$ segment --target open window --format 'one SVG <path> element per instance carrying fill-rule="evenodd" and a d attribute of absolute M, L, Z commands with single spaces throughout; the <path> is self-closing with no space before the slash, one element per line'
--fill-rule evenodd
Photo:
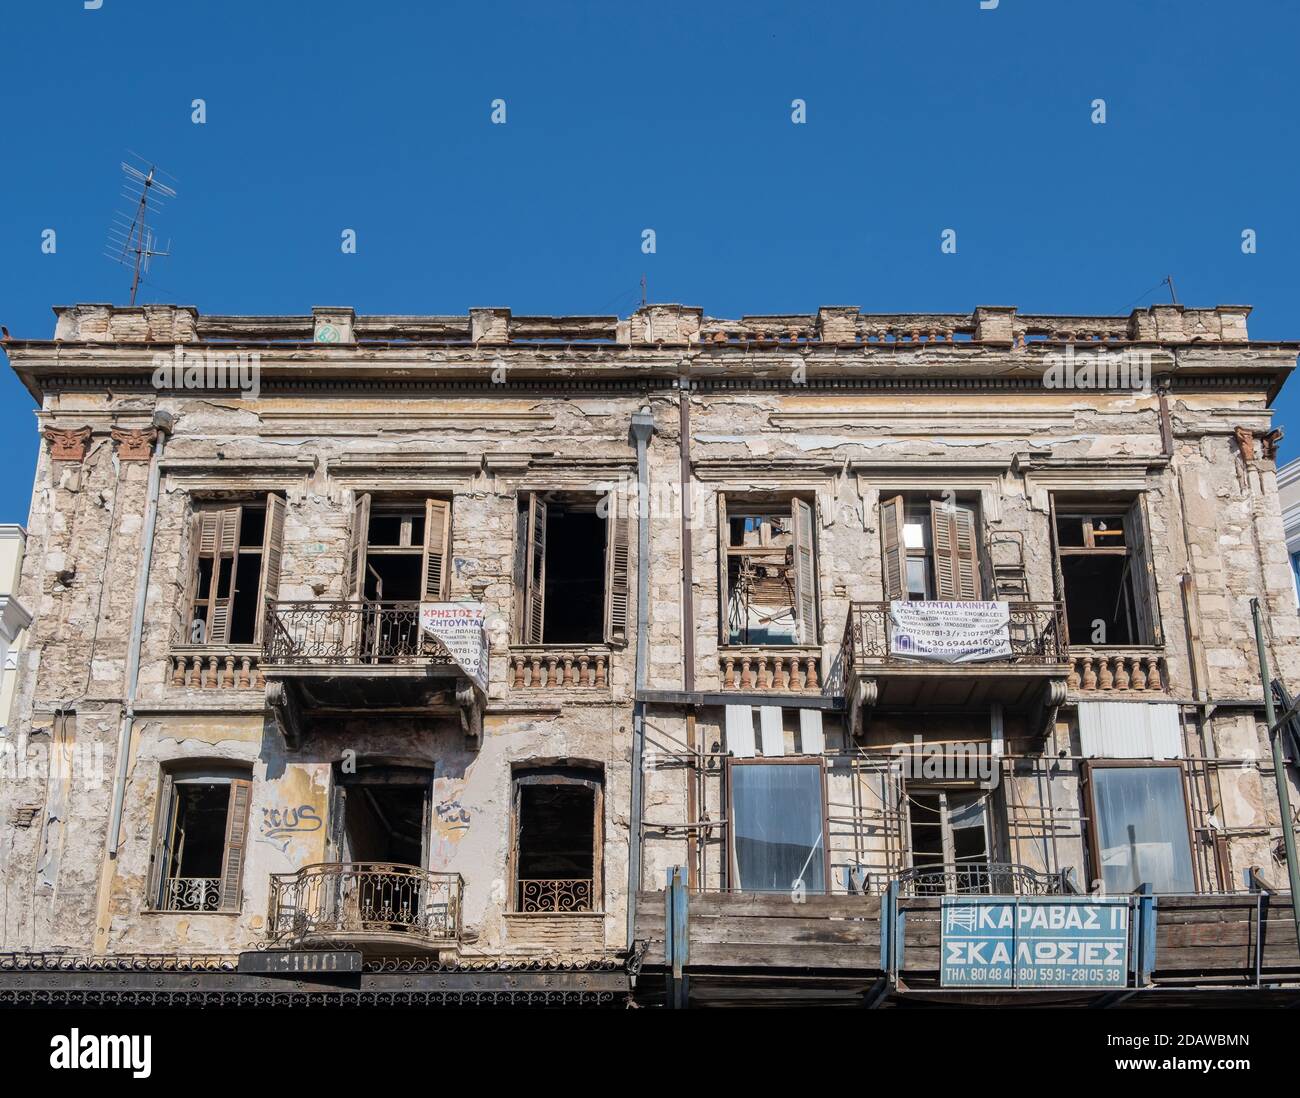
<path fill-rule="evenodd" d="M 1075 645 L 1157 645 L 1162 643 L 1151 545 L 1143 502 L 1140 497 L 1126 505 L 1079 507 L 1052 499 L 1052 521 L 1056 550 L 1056 580 L 1064 603 L 1069 640 Z"/>
<path fill-rule="evenodd" d="M 990 813 L 991 791 L 966 787 L 914 786 L 907 789 L 912 868 L 917 874 L 917 895 L 991 891 L 992 881 L 989 867 L 993 847 Z"/>
<path fill-rule="evenodd" d="M 819 641 L 819 617 L 814 504 L 799 498 L 771 504 L 734 499 L 718 493 L 719 567 L 722 643 L 734 645 L 816 645 Z"/>
<path fill-rule="evenodd" d="M 260 643 L 265 601 L 277 598 L 280 579 L 285 509 L 284 499 L 272 494 L 257 502 L 235 503 L 206 503 L 195 506 L 191 519 L 191 552 L 184 643 L 216 646 Z"/>
<path fill-rule="evenodd" d="M 607 498 L 603 507 L 597 498 L 563 497 L 535 492 L 521 494 L 518 508 L 515 567 L 516 614 L 515 639 L 521 644 L 626 644 L 628 636 L 630 537 L 628 516 L 613 506 L 613 496 Z"/>
<path fill-rule="evenodd" d="M 516 772 L 514 785 L 512 863 L 514 910 L 525 913 L 598 911 L 602 894 L 603 785 L 598 771 L 563 767 L 540 767 Z"/>
<path fill-rule="evenodd" d="M 1093 878 L 1101 878 L 1108 893 L 1127 893 L 1148 882 L 1156 893 L 1195 893 L 1196 887 L 1183 766 L 1177 762 L 1119 763 L 1093 761 L 1086 764 L 1085 775 L 1089 808 Z"/>
<path fill-rule="evenodd" d="M 360 494 L 355 501 L 347 558 L 348 598 L 390 602 L 447 601 L 449 585 L 450 502 L 435 498 L 375 500 L 368 494 Z"/>
<path fill-rule="evenodd" d="M 976 509 L 971 503 L 911 493 L 881 499 L 880 519 L 884 596 L 889 601 L 915 600 L 978 601 L 983 597 L 982 564 Z"/>
<path fill-rule="evenodd" d="M 733 819 L 731 856 L 736 887 L 749 892 L 826 892 L 829 878 L 829 858 L 825 835 L 827 812 L 823 764 L 818 758 L 753 761 L 734 759 L 729 762 L 730 802 Z"/>
<path fill-rule="evenodd" d="M 160 911 L 239 911 L 248 829 L 248 817 L 252 783 L 248 770 L 165 770 L 162 776 L 150 870 L 150 905 Z"/>
<path fill-rule="evenodd" d="M 335 861 L 350 863 L 368 863 L 426 868 L 432 774 L 426 767 L 361 763 L 353 772 L 335 771 L 330 813 L 330 848 Z"/>

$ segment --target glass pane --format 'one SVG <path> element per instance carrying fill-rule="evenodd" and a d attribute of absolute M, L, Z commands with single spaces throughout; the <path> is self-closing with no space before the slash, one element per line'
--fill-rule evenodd
<path fill-rule="evenodd" d="M 924 528 L 921 523 L 905 522 L 903 529 L 905 547 L 919 549 L 924 547 Z"/>
<path fill-rule="evenodd" d="M 926 560 L 921 557 L 909 556 L 906 561 L 907 585 L 908 594 L 922 600 L 926 598 Z"/>
<path fill-rule="evenodd" d="M 747 891 L 790 891 L 800 879 L 808 892 L 825 892 L 825 883 L 820 766 L 796 764 L 770 765 L 737 765 L 732 769 L 733 809 L 735 824 L 735 846 L 740 888 Z"/>
<path fill-rule="evenodd" d="M 1195 889 L 1180 768 L 1169 767 L 1136 767 L 1132 768 L 1100 768 L 1092 771 L 1102 877 L 1108 892 L 1131 892 L 1142 883 L 1150 883 L 1156 893 L 1192 893 Z"/>

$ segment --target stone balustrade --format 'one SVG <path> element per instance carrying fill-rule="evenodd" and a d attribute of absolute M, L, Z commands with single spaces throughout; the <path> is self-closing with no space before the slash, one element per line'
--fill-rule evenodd
<path fill-rule="evenodd" d="M 205 689 L 263 689 L 265 684 L 260 665 L 260 654 L 257 648 L 225 648 L 221 649 L 174 647 L 169 656 L 170 663 L 169 684 L 174 687 Z"/>
<path fill-rule="evenodd" d="M 541 689 L 599 689 L 608 688 L 610 651 L 604 647 L 516 646 L 510 654 L 508 683 L 512 689 L 532 688 Z"/>
<path fill-rule="evenodd" d="M 1071 648 L 1067 685 L 1070 690 L 1089 692 L 1149 692 L 1166 690 L 1169 684 L 1166 661 L 1160 653 L 1152 650 L 1108 650 Z"/>
<path fill-rule="evenodd" d="M 718 655 L 723 690 L 762 691 L 808 691 L 819 692 L 822 684 L 820 670 L 821 648 L 801 646 L 785 648 L 734 647 L 723 649 Z"/>

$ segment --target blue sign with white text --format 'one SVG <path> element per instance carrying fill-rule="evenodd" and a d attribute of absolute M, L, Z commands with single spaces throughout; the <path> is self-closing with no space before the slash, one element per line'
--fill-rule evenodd
<path fill-rule="evenodd" d="M 1126 986 L 1128 973 L 1129 897 L 1007 897 L 1003 896 L 944 896 L 941 913 L 942 927 L 941 986 L 984 988 L 1101 988 Z"/>

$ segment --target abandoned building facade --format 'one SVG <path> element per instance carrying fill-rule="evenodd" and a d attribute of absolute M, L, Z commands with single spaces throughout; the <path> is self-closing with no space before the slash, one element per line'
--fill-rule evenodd
<path fill-rule="evenodd" d="M 1234 988 L 1264 995 L 1300 981 L 1276 782 L 1296 783 L 1273 767 L 1253 608 L 1273 678 L 1300 690 L 1299 621 L 1278 500 L 1270 403 L 1296 362 L 1296 345 L 1249 340 L 1246 307 L 1157 306 L 1122 317 L 1028 316 L 1008 307 L 901 316 L 826 306 L 814 314 L 718 320 L 693 307 L 649 304 L 628 317 L 518 317 L 499 307 L 457 316 L 362 316 L 331 306 L 303 316 L 208 316 L 186 307 L 80 305 L 58 309 L 54 339 L 5 341 L 10 363 L 37 402 L 41 444 L 18 597 L 33 616 L 17 670 L 0 797 L 0 996 L 101 1001 L 703 1003 L 767 996 L 880 1004 L 945 993 L 937 916 L 950 896 L 1153 896 L 1152 948 L 1129 966 L 1127 990 Z"/>

